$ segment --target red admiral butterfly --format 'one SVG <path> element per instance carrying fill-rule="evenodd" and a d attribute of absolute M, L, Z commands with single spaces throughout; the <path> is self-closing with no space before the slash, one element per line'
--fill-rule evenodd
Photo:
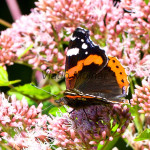
<path fill-rule="evenodd" d="M 82 28 L 77 28 L 74 32 L 71 38 L 67 52 L 66 61 L 66 90 L 64 94 L 65 96 L 59 100 L 67 105 L 76 109 L 85 107 L 89 105 L 93 105 L 102 104 L 102 102 L 106 103 L 113 102 L 122 102 L 121 97 L 125 96 L 127 92 L 129 84 L 125 70 L 121 64 L 116 57 L 111 57 L 106 55 L 105 51 L 97 45 L 92 42 L 89 36 L 89 31 Z"/>

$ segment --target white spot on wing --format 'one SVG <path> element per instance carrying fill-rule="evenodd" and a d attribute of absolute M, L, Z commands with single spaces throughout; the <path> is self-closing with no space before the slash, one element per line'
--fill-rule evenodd
<path fill-rule="evenodd" d="M 87 55 L 88 53 L 86 50 L 85 54 Z"/>
<path fill-rule="evenodd" d="M 67 56 L 77 55 L 79 52 L 79 48 L 71 48 L 73 49 L 69 49 L 67 52 Z"/>
<path fill-rule="evenodd" d="M 81 39 L 81 42 L 84 42 L 84 39 Z"/>
<path fill-rule="evenodd" d="M 72 36 L 71 39 L 71 41 L 73 41 L 77 38 L 73 36 Z"/>
<path fill-rule="evenodd" d="M 82 45 L 82 49 L 87 49 L 88 45 L 87 47 L 87 44 L 83 43 Z"/>

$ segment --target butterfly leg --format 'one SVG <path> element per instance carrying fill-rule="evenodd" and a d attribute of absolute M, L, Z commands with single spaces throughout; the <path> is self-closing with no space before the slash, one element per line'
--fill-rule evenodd
<path fill-rule="evenodd" d="M 84 108 L 83 109 L 83 110 L 88 121 L 89 121 L 89 119 L 86 112 Z"/>
<path fill-rule="evenodd" d="M 73 113 L 76 109 L 74 109 L 70 111 L 69 114 Z"/>

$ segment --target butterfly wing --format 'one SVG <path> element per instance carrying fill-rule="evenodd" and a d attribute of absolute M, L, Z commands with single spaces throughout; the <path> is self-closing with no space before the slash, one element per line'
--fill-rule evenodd
<path fill-rule="evenodd" d="M 91 74 L 93 73 L 91 72 L 90 76 L 86 76 L 82 74 L 88 74 L 85 72 L 88 72 L 90 69 L 91 68 L 95 66 L 88 66 L 89 68 L 89 70 L 86 67 L 84 71 L 84 69 L 78 74 L 77 79 L 82 80 L 82 76 L 86 77 L 87 78 L 83 81 L 85 82 L 78 82 L 78 80 L 77 81 L 75 85 L 75 88 L 82 92 L 87 94 L 105 98 L 111 101 L 120 101 L 120 97 L 124 97 L 126 95 L 128 88 L 129 84 L 125 70 L 121 64 L 116 57 L 109 57 L 109 60 L 107 66 L 106 66 L 99 72 L 95 74 Z"/>
<path fill-rule="evenodd" d="M 101 70 L 107 65 L 107 61 L 108 59 L 106 55 L 104 50 L 100 49 L 100 47 L 94 44 L 90 39 L 89 35 L 89 31 L 82 28 L 77 28 L 73 34 L 73 35 L 69 44 L 69 47 L 67 52 L 66 61 L 66 88 L 69 89 L 74 89 L 75 87 L 75 85 L 80 84 L 80 85 L 85 82 L 86 78 L 85 79 L 83 78 L 78 79 L 77 77 L 81 75 L 87 67 L 86 76 L 87 76 L 92 73 L 93 74 Z M 89 69 L 88 69 L 90 65 L 96 66 Z"/>
<path fill-rule="evenodd" d="M 77 90 L 85 94 L 92 95 L 98 97 L 106 98 L 107 99 L 111 101 L 120 101 L 120 97 L 124 96 L 126 95 L 129 84 L 129 83 L 127 79 L 127 75 L 125 72 L 125 70 L 121 64 L 116 57 L 107 57 L 104 50 L 102 49 L 97 45 L 96 45 L 90 40 L 89 33 L 87 30 L 81 28 L 77 28 L 73 34 L 72 38 L 71 39 L 67 53 L 66 60 L 66 86 L 67 90 Z"/>

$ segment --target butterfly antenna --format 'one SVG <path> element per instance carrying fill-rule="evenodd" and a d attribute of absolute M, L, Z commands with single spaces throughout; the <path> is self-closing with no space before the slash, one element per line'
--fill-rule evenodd
<path fill-rule="evenodd" d="M 31 82 L 30 85 L 34 86 L 34 87 L 43 91 L 53 96 L 58 97 L 58 96 L 47 91 L 41 88 L 36 86 L 37 85 L 33 85 Z"/>
<path fill-rule="evenodd" d="M 53 96 L 58 97 L 57 95 L 53 94 L 52 94 L 49 92 L 41 88 L 37 87 L 37 86 L 32 84 L 31 82 L 30 85 L 34 86 L 34 87 L 43 91 Z M 53 105 L 49 105 L 49 106 L 42 110 L 42 112 L 52 106 Z"/>
<path fill-rule="evenodd" d="M 42 111 L 40 112 L 42 112 L 52 106 L 53 105 L 50 105 L 44 109 L 42 109 Z"/>

